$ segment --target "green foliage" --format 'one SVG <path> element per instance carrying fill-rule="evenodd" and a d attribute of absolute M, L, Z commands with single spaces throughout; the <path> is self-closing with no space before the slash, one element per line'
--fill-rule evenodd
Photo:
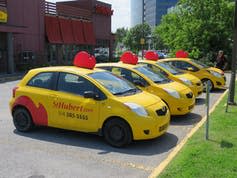
<path fill-rule="evenodd" d="M 142 49 L 142 46 L 140 43 L 140 39 L 143 38 L 145 39 L 145 45 L 143 47 L 146 48 L 147 48 L 148 44 L 147 45 L 148 39 L 148 37 L 151 33 L 151 29 L 149 25 L 147 24 L 139 24 L 141 25 L 137 25 L 129 30 L 124 40 L 124 43 L 127 48 L 135 52 L 137 52 Z"/>
<path fill-rule="evenodd" d="M 119 43 L 123 43 L 125 36 L 127 35 L 128 29 L 125 29 L 124 27 L 122 28 L 118 28 L 116 31 L 116 44 Z"/>
<path fill-rule="evenodd" d="M 154 32 L 154 36 L 158 36 L 171 51 L 176 51 L 182 49 L 188 51 L 190 55 L 190 57 L 197 58 L 209 56 L 209 57 L 220 49 L 224 50 L 227 55 L 231 54 L 233 27 L 234 7 L 234 3 L 229 0 L 180 0 L 179 4 L 174 9 L 172 12 L 164 16 L 163 16 L 161 24 L 155 28 Z"/>

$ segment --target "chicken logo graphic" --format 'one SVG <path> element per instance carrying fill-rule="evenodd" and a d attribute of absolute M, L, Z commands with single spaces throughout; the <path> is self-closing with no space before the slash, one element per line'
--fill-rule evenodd
<path fill-rule="evenodd" d="M 48 124 L 48 115 L 46 110 L 44 106 L 40 103 L 39 104 L 38 108 L 34 103 L 29 97 L 25 96 L 21 96 L 17 98 L 13 106 L 14 107 L 18 105 L 21 105 L 26 107 L 30 113 L 32 117 L 34 124 L 38 125 L 47 126 Z"/>

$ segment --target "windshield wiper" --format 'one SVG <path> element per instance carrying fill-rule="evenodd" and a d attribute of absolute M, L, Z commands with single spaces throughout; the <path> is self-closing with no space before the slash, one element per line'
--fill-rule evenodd
<path fill-rule="evenodd" d="M 166 80 L 158 81 L 159 80 L 153 82 L 157 83 L 162 83 Z"/>
<path fill-rule="evenodd" d="M 137 88 L 133 88 L 122 92 L 114 93 L 114 95 L 123 95 L 131 93 L 135 94 L 136 92 L 137 94 L 138 89 Z"/>
<path fill-rule="evenodd" d="M 167 78 L 168 79 L 165 79 L 161 81 L 153 81 L 156 83 L 169 83 L 171 80 Z"/>
<path fill-rule="evenodd" d="M 173 73 L 173 75 L 179 75 L 184 73 L 182 72 L 175 72 L 177 73 Z"/>

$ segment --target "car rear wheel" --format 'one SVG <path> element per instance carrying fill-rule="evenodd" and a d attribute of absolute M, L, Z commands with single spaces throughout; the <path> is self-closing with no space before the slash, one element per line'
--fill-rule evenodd
<path fill-rule="evenodd" d="M 34 125 L 31 117 L 29 113 L 26 109 L 22 108 L 17 108 L 13 113 L 13 122 L 17 130 L 21 132 L 26 132 L 31 130 L 32 129 Z"/>
<path fill-rule="evenodd" d="M 201 80 L 203 84 L 203 91 L 206 92 L 207 83 L 210 82 L 210 89 L 209 87 L 210 91 L 212 91 L 214 87 L 212 81 L 208 79 L 203 79 Z"/>
<path fill-rule="evenodd" d="M 112 119 L 106 122 L 103 128 L 104 137 L 107 142 L 111 145 L 115 147 L 122 147 L 128 145 L 132 140 L 132 135 L 131 130 L 128 124 L 124 121 L 120 119 L 114 118 L 116 119 Z"/>

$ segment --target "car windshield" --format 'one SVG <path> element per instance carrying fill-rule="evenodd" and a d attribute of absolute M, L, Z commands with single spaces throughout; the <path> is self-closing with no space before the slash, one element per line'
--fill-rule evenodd
<path fill-rule="evenodd" d="M 176 75 L 183 74 L 183 72 L 182 72 L 178 69 L 174 67 L 168 63 L 162 62 L 157 62 L 156 64 L 165 69 L 169 71 L 171 74 Z"/>
<path fill-rule="evenodd" d="M 205 64 L 197 60 L 195 60 L 191 59 L 191 61 L 197 65 L 198 65 L 199 68 L 207 68 L 209 67 Z"/>
<path fill-rule="evenodd" d="M 149 78 L 154 82 L 157 83 L 165 83 L 170 81 L 169 79 L 164 76 L 164 75 L 159 72 L 156 72 L 154 71 L 150 68 L 146 66 L 139 66 L 141 67 L 136 67 L 135 69 L 143 74 Z"/>
<path fill-rule="evenodd" d="M 98 82 L 102 85 L 107 89 L 114 95 L 132 95 L 136 93 L 142 91 L 137 88 L 131 83 L 126 80 L 115 75 L 109 72 L 95 72 L 87 75 L 89 76 Z"/>

